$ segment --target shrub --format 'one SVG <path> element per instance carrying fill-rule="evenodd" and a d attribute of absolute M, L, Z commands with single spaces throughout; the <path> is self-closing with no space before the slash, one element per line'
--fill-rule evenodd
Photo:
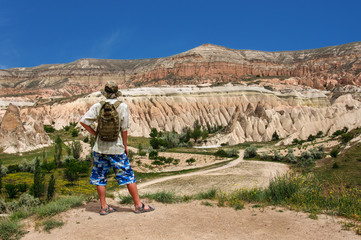
<path fill-rule="evenodd" d="M 294 175 L 285 174 L 287 175 L 282 176 L 278 176 L 271 180 L 268 189 L 267 194 L 272 202 L 275 204 L 279 204 L 286 201 L 292 197 L 301 187 L 302 181 L 302 179 L 297 177 Z"/>
<path fill-rule="evenodd" d="M 227 157 L 228 156 L 226 152 L 224 151 L 226 150 L 221 149 L 217 151 L 213 154 L 218 157 Z"/>
<path fill-rule="evenodd" d="M 9 183 L 5 185 L 5 188 L 7 195 L 8 193 L 8 197 L 12 199 L 15 198 L 18 192 L 18 189 L 16 185 Z"/>
<path fill-rule="evenodd" d="M 18 186 L 17 187 L 19 191 L 19 192 L 23 193 L 27 191 L 28 187 L 29 186 L 25 183 L 20 183 L 16 185 Z"/>
<path fill-rule="evenodd" d="M 336 161 L 332 166 L 333 169 L 338 169 L 340 167 L 338 163 Z"/>
<path fill-rule="evenodd" d="M 188 163 L 188 165 L 191 165 L 195 162 L 197 161 L 193 158 L 190 158 L 186 160 L 186 163 Z"/>
<path fill-rule="evenodd" d="M 55 130 L 52 126 L 48 125 L 44 125 L 44 131 L 48 133 L 50 133 L 55 132 Z"/>
<path fill-rule="evenodd" d="M 227 157 L 238 157 L 238 151 L 236 149 L 233 149 L 229 150 L 225 153 L 227 153 Z"/>
<path fill-rule="evenodd" d="M 318 133 L 317 131 L 316 137 L 320 138 L 321 137 L 322 137 L 324 133 L 322 132 L 324 131 L 319 131 Z"/>
<path fill-rule="evenodd" d="M 310 154 L 311 154 L 313 159 L 317 160 L 318 159 L 322 159 L 323 157 L 323 152 L 318 150 L 317 148 L 313 148 L 309 150 Z"/>
<path fill-rule="evenodd" d="M 88 141 L 89 143 L 89 137 L 87 135 L 83 140 L 83 142 L 87 143 Z"/>
<path fill-rule="evenodd" d="M 310 134 L 307 140 L 308 141 L 312 141 L 316 140 L 316 136 L 314 136 L 311 134 Z"/>
<path fill-rule="evenodd" d="M 345 133 L 341 135 L 341 139 L 342 143 L 346 144 L 347 143 L 352 140 L 354 136 L 352 135 L 354 134 L 349 133 Z"/>
<path fill-rule="evenodd" d="M 282 155 L 280 155 L 279 151 L 275 150 L 274 149 L 273 161 L 277 161 L 278 162 L 282 161 L 283 158 Z"/>
<path fill-rule="evenodd" d="M 279 140 L 279 136 L 276 131 L 275 131 L 272 136 L 272 141 L 276 141 Z"/>
<path fill-rule="evenodd" d="M 292 148 L 288 148 L 288 152 L 286 156 L 285 155 L 285 160 L 288 162 L 292 163 L 296 163 L 297 161 L 297 160 L 293 153 L 293 149 Z"/>
<path fill-rule="evenodd" d="M 158 156 L 158 151 L 154 150 L 152 150 L 149 154 L 149 158 L 152 159 L 156 159 Z"/>
<path fill-rule="evenodd" d="M 71 133 L 72 137 L 77 137 L 79 135 L 79 131 L 77 129 L 73 129 Z"/>
<path fill-rule="evenodd" d="M 255 146 L 252 146 L 248 147 L 245 149 L 244 156 L 245 159 L 249 158 L 253 158 L 257 156 L 257 148 Z"/>
<path fill-rule="evenodd" d="M 314 159 L 312 154 L 308 151 L 305 151 L 301 153 L 300 162 L 300 163 L 303 167 L 307 167 L 311 166 L 314 162 Z"/>
<path fill-rule="evenodd" d="M 339 154 L 339 150 L 335 148 L 336 149 L 332 149 L 330 153 L 330 156 L 333 158 L 337 158 L 338 154 Z"/>

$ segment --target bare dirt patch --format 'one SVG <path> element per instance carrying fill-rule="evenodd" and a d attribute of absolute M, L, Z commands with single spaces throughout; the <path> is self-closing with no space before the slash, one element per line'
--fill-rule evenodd
<path fill-rule="evenodd" d="M 361 237 L 350 231 L 341 230 L 342 225 L 338 222 L 342 220 L 319 214 L 318 220 L 309 219 L 308 214 L 295 212 L 281 208 L 253 208 L 249 204 L 245 209 L 237 211 L 228 207 L 205 206 L 198 201 L 188 203 L 174 204 L 168 204 L 153 203 L 157 209 L 153 212 L 139 215 L 133 213 L 129 206 L 114 203 L 117 212 L 104 216 L 98 214 L 99 202 L 91 202 L 79 208 L 60 214 L 59 218 L 65 222 L 64 227 L 53 229 L 50 233 L 35 231 L 33 225 L 29 223 L 29 233 L 25 235 L 23 239 L 30 240 L 56 239 L 61 240 L 70 239 L 85 240 L 96 239 L 172 239 L 245 239 L 249 240 L 262 239 L 274 240 L 291 239 L 297 240 L 312 239 L 316 240 L 323 239 L 333 240 L 340 239 L 361 239 Z"/>

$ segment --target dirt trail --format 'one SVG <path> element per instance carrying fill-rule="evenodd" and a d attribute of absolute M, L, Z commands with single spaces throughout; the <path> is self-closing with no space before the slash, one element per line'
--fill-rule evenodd
<path fill-rule="evenodd" d="M 203 175 L 212 172 L 214 172 L 222 170 L 233 167 L 240 163 L 241 161 L 245 161 L 243 159 L 243 151 L 240 151 L 239 154 L 239 158 L 223 166 L 207 170 L 200 171 L 184 174 L 172 176 L 165 177 L 158 179 L 157 179 L 143 183 L 138 184 L 138 189 L 142 189 L 148 186 L 162 182 L 172 180 L 172 179 L 188 177 L 198 175 Z"/>

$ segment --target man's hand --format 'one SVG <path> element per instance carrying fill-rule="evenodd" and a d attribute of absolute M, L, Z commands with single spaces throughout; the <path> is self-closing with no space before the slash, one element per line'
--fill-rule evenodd
<path fill-rule="evenodd" d="M 129 157 L 128 153 L 128 149 L 126 147 L 125 149 L 125 154 Z"/>
<path fill-rule="evenodd" d="M 95 136 L 96 136 L 96 132 L 91 126 L 84 124 L 86 123 L 81 122 L 80 123 L 85 129 L 86 130 L 91 134 Z"/>

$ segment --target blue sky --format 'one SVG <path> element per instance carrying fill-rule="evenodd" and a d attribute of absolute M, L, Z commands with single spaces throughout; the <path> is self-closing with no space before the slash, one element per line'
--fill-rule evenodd
<path fill-rule="evenodd" d="M 0 69 L 16 67 L 30 67 L 43 64 L 66 63 L 83 58 L 132 59 L 166 57 L 191 49 L 205 43 L 210 43 L 236 49 L 247 49 L 267 51 L 277 51 L 311 49 L 342 44 L 361 40 L 361 19 L 360 14 L 361 0 L 347 0 L 339 1 L 329 0 L 277 1 L 255 0 L 251 1 L 231 0 L 214 1 L 186 0 L 179 1 L 163 0 L 130 0 L 126 1 L 118 0 L 70 0 L 55 1 L 35 0 L 0 0 Z"/>

